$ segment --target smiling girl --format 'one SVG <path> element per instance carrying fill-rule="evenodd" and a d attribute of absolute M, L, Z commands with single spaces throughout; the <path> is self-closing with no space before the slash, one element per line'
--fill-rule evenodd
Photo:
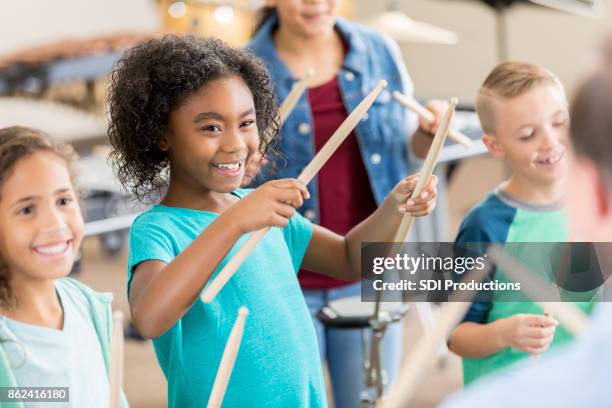
<path fill-rule="evenodd" d="M 127 52 L 112 74 L 110 105 L 112 154 L 121 182 L 141 199 L 167 185 L 161 202 L 137 218 L 131 229 L 128 268 L 128 293 L 134 324 L 143 336 L 152 339 L 160 365 L 168 380 L 169 407 L 203 406 L 208 399 L 223 350 L 239 308 L 244 305 L 251 311 L 240 350 L 225 396 L 224 407 L 326 407 L 321 366 L 315 332 L 296 277 L 301 264 L 313 270 L 343 279 L 359 278 L 361 241 L 392 241 L 403 214 L 398 207 L 418 216 L 430 213 L 435 202 L 435 180 L 427 185 L 427 196 L 406 204 L 417 177 L 401 180 L 378 210 L 344 237 L 314 225 L 295 212 L 309 194 L 304 185 L 293 178 L 271 181 L 254 190 L 240 189 L 247 159 L 258 150 L 265 158 L 270 144 L 258 135 L 269 128 L 275 129 L 276 104 L 269 78 L 259 59 L 244 51 L 231 48 L 217 40 L 168 36 L 142 44 Z M 267 227 L 273 227 L 212 302 L 206 305 L 198 298 L 205 285 L 243 243 L 248 233 Z"/>
<path fill-rule="evenodd" d="M 83 221 L 73 183 L 72 165 L 74 152 L 67 146 L 53 143 L 43 132 L 23 127 L 0 128 L 0 387 L 68 387 L 69 402 L 62 406 L 87 407 L 107 407 L 109 394 L 108 376 L 112 320 L 110 295 L 98 293 L 68 277 L 83 236 Z M 26 403 L 16 402 L 5 406 L 18 407 L 31 406 Z"/>

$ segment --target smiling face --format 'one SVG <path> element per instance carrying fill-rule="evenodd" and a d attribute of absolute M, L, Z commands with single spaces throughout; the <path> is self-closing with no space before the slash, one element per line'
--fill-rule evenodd
<path fill-rule="evenodd" d="M 285 25 L 303 36 L 309 37 L 328 34 L 333 31 L 335 16 L 339 4 L 339 0 L 269 0 L 266 5 L 276 7 L 277 13 L 282 24 Z"/>
<path fill-rule="evenodd" d="M 536 184 L 549 184 L 559 181 L 566 172 L 567 162 L 565 155 L 568 143 L 569 117 L 565 95 L 557 87 L 550 85 L 540 85 L 521 95 L 511 99 L 493 99 L 492 104 L 495 120 L 495 135 L 484 135 L 483 141 L 493 156 L 508 162 L 512 169 L 513 175 Z"/>
<path fill-rule="evenodd" d="M 12 280 L 48 280 L 66 276 L 70 272 L 83 236 L 83 220 L 67 166 L 63 159 L 49 151 L 40 151 L 20 159 L 14 166 L 11 174 L 0 188 L 0 253 L 8 268 Z"/>
<path fill-rule="evenodd" d="M 247 85 L 238 76 L 228 76 L 211 81 L 191 95 L 170 114 L 167 135 L 160 143 L 160 148 L 168 152 L 171 170 L 171 183 L 180 183 L 193 191 L 225 193 L 231 192 L 239 187 L 244 176 L 246 159 L 259 148 L 259 138 L 253 97 Z"/>

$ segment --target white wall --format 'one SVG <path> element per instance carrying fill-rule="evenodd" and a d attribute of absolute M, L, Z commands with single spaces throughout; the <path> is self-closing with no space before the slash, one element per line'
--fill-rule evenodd
<path fill-rule="evenodd" d="M 156 4 L 156 0 L 1 0 L 0 5 L 0 55 L 22 48 L 70 38 L 84 38 L 108 34 L 149 32 L 158 30 L 160 25 Z"/>
<path fill-rule="evenodd" d="M 496 18 L 493 9 L 476 0 L 400 0 L 400 8 L 412 18 L 431 23 L 456 32 L 460 38 L 460 43 L 454 46 L 411 44 L 401 44 L 408 68 L 415 82 L 417 96 L 423 98 L 454 95 L 462 97 L 472 97 L 487 74 L 498 61 L 497 53 Z M 570 91 L 582 74 L 591 55 L 595 53 L 606 32 L 612 28 L 612 0 L 603 0 L 608 10 L 606 17 L 600 20 L 589 19 L 529 5 L 516 5 L 506 12 L 509 59 L 521 59 L 542 64 L 557 73 Z M 364 19 L 385 9 L 385 1 L 356 0 L 355 12 L 358 19 Z"/>
<path fill-rule="evenodd" d="M 400 8 L 414 19 L 428 22 L 454 31 L 460 36 L 460 44 L 453 46 L 410 44 L 401 44 L 410 73 L 415 81 L 417 97 L 446 97 L 451 96 L 472 97 L 488 72 L 497 62 L 495 14 L 492 9 L 475 0 L 399 0 Z M 21 48 L 73 37 L 82 38 L 113 33 L 157 31 L 160 26 L 156 0 L 1 0 L 0 5 L 0 54 Z M 525 5 L 514 6 L 507 13 L 509 48 L 509 58 L 523 59 L 543 64 L 558 74 L 570 90 L 574 87 L 589 58 L 608 29 L 612 27 L 612 0 L 603 0 L 608 9 L 607 17 L 599 21 L 578 17 L 547 9 Z M 353 0 L 356 19 L 364 19 L 384 10 L 386 1 L 380 0 Z"/>

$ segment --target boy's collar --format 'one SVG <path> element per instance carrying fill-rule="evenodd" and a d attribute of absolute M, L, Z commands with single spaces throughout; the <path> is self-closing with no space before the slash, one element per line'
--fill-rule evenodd
<path fill-rule="evenodd" d="M 505 182 L 499 185 L 495 188 L 493 192 L 501 201 L 510 206 L 514 208 L 521 209 L 534 212 L 548 212 L 561 210 L 563 207 L 563 201 L 555 201 L 550 203 L 544 204 L 535 204 L 529 203 L 513 197 L 503 190 Z"/>

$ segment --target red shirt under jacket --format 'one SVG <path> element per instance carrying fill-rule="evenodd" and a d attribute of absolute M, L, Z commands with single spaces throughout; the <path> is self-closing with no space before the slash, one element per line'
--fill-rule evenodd
<path fill-rule="evenodd" d="M 357 139 L 353 131 L 319 172 L 317 177 L 319 192 L 319 213 L 320 225 L 344 236 L 350 229 L 369 216 L 377 207 L 362 160 Z M 320 150 L 333 133 L 348 116 L 346 109 L 343 102 L 336 76 L 328 82 L 308 90 L 308 96 L 313 116 L 316 152 Z M 301 286 L 306 289 L 328 289 L 345 285 L 350 282 L 338 280 L 316 273 L 305 270 L 301 270 L 298 276 Z"/>

